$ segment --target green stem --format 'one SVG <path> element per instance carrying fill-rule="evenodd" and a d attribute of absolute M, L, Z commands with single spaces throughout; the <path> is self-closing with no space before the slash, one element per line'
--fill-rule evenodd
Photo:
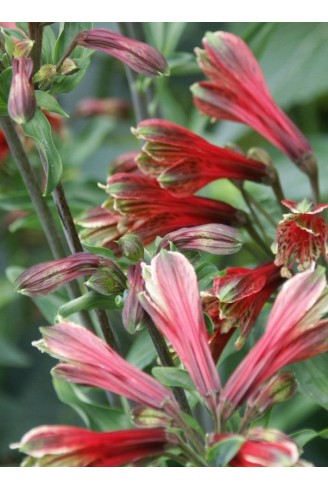
<path fill-rule="evenodd" d="M 56 66 L 56 71 L 58 72 L 66 58 L 70 57 L 69 56 L 76 47 L 77 45 L 75 38 L 70 45 L 68 47 L 61 58 L 58 62 Z"/>
<path fill-rule="evenodd" d="M 259 204 L 249 192 L 245 190 L 246 193 L 250 201 L 267 220 L 275 229 L 277 227 L 277 223 L 276 222 L 261 204 Z"/>
<path fill-rule="evenodd" d="M 34 45 L 31 52 L 31 56 L 33 61 L 33 75 L 40 69 L 42 57 L 42 46 L 43 32 L 44 24 L 37 22 L 31 22 L 27 24 L 29 25 L 29 29 L 30 39 L 34 41 Z"/>
<path fill-rule="evenodd" d="M 191 462 L 193 462 L 196 467 L 206 467 L 208 466 L 205 460 L 195 452 L 194 451 L 191 447 L 186 444 L 180 439 L 179 444 L 180 447 L 182 451 Z"/>
<path fill-rule="evenodd" d="M 262 239 L 255 229 L 250 221 L 248 221 L 248 222 L 245 226 L 246 229 L 251 238 L 260 246 L 269 259 L 272 259 L 272 253 L 269 247 L 268 246 Z"/>
<path fill-rule="evenodd" d="M 250 201 L 248 193 L 247 193 L 243 187 L 244 186 L 237 187 L 240 191 L 244 200 L 250 211 L 256 224 L 261 231 L 264 238 L 264 239 L 268 241 L 269 239 L 268 235 L 266 233 L 265 229 L 260 220 L 254 208 L 254 204 Z"/>
<path fill-rule="evenodd" d="M 285 208 L 282 202 L 285 198 L 278 172 L 277 171 L 273 166 L 272 169 L 274 171 L 275 177 L 275 181 L 272 185 L 272 189 L 276 197 L 278 203 L 283 212 L 285 212 Z"/>

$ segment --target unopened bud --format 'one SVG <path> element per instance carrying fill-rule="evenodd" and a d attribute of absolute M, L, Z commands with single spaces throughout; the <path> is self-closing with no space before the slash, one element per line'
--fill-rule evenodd
<path fill-rule="evenodd" d="M 108 295 L 119 294 L 123 293 L 127 286 L 127 278 L 118 266 L 112 262 L 108 260 L 106 266 L 99 268 L 95 274 L 90 278 L 86 285 L 92 289 L 104 295 Z"/>
<path fill-rule="evenodd" d="M 133 234 L 127 234 L 120 238 L 118 241 L 119 246 L 123 256 L 124 256 L 132 262 L 136 263 L 140 260 L 144 258 L 144 248 L 138 236 Z"/>
<path fill-rule="evenodd" d="M 80 68 L 74 59 L 68 58 L 66 58 L 60 67 L 59 72 L 60 75 L 71 75 L 79 71 L 81 69 Z"/>
<path fill-rule="evenodd" d="M 139 427 L 169 427 L 172 423 L 172 418 L 168 415 L 162 411 L 147 407 L 141 406 L 137 406 L 132 409 L 131 417 L 134 424 Z"/>
<path fill-rule="evenodd" d="M 31 59 L 27 58 L 13 59 L 13 75 L 8 102 L 8 111 L 11 118 L 18 124 L 23 124 L 32 119 L 36 111 L 36 101 L 32 79 L 33 63 Z"/>
<path fill-rule="evenodd" d="M 57 75 L 56 68 L 56 66 L 51 64 L 46 64 L 42 66 L 41 67 L 38 72 L 34 75 L 33 79 L 34 83 L 37 83 L 45 81 L 49 82 L 50 81 Z"/>
<path fill-rule="evenodd" d="M 13 53 L 14 58 L 19 58 L 23 57 L 25 58 L 29 57 L 29 56 L 34 45 L 34 41 L 29 39 L 23 39 L 25 40 L 20 40 L 15 43 L 15 45 Z"/>
<path fill-rule="evenodd" d="M 249 422 L 259 417 L 274 405 L 288 400 L 295 394 L 297 387 L 295 378 L 293 373 L 289 372 L 284 372 L 273 376 L 265 385 L 260 387 L 248 398 L 246 411 L 245 413 L 245 417 Z"/>
<path fill-rule="evenodd" d="M 129 291 L 122 312 L 122 319 L 124 327 L 129 333 L 133 334 L 144 327 L 149 317 L 139 302 L 139 293 L 145 291 L 145 285 L 141 270 L 141 261 L 137 264 L 129 267 L 128 272 L 128 279 Z"/>
<path fill-rule="evenodd" d="M 249 149 L 247 153 L 247 157 L 260 162 L 266 165 L 271 166 L 272 166 L 272 160 L 268 152 L 265 150 L 261 148 L 254 147 Z"/>

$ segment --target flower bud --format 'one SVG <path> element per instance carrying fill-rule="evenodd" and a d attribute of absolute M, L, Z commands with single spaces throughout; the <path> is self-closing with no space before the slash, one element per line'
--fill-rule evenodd
<path fill-rule="evenodd" d="M 45 81 L 49 82 L 57 75 L 56 66 L 51 64 L 46 64 L 42 66 L 34 76 L 33 79 L 34 83 L 37 83 Z"/>
<path fill-rule="evenodd" d="M 129 291 L 122 312 L 122 319 L 124 327 L 129 333 L 134 334 L 134 332 L 143 328 L 149 318 L 139 301 L 139 293 L 143 292 L 145 288 L 145 285 L 141 270 L 141 261 L 138 264 L 129 266 L 128 271 L 128 279 Z"/>
<path fill-rule="evenodd" d="M 79 71 L 81 69 L 80 68 L 73 58 L 66 58 L 60 67 L 59 72 L 60 75 L 72 75 Z"/>
<path fill-rule="evenodd" d="M 31 59 L 27 58 L 13 59 L 13 76 L 9 95 L 8 106 L 8 111 L 11 118 L 18 124 L 24 124 L 34 117 L 36 109 L 36 101 L 32 79 L 33 63 Z"/>
<path fill-rule="evenodd" d="M 138 236 L 133 234 L 128 234 L 121 237 L 118 241 L 119 246 L 123 256 L 124 256 L 132 262 L 136 263 L 140 260 L 144 258 L 144 248 Z"/>
<path fill-rule="evenodd" d="M 34 41 L 29 39 L 23 39 L 25 40 L 20 40 L 16 41 L 13 53 L 14 58 L 28 58 L 34 45 Z"/>
<path fill-rule="evenodd" d="M 104 295 L 120 294 L 124 292 L 127 287 L 127 279 L 123 272 L 112 262 L 108 260 L 106 266 L 99 268 L 95 274 L 90 278 L 86 285 L 92 289 Z"/>
<path fill-rule="evenodd" d="M 295 394 L 297 387 L 295 378 L 293 373 L 289 372 L 284 372 L 273 376 L 263 387 L 263 385 L 250 396 L 247 401 L 247 405 L 245 417 L 248 421 L 253 421 L 259 417 L 274 405 L 288 400 Z"/>
<path fill-rule="evenodd" d="M 265 150 L 261 148 L 254 147 L 249 149 L 247 153 L 247 157 L 256 160 L 269 166 L 272 166 L 272 160 L 268 152 Z"/>
<path fill-rule="evenodd" d="M 138 427 L 146 427 L 150 428 L 159 427 L 169 427 L 172 423 L 172 418 L 168 415 L 162 411 L 151 408 L 138 405 L 132 409 L 131 417 L 134 424 Z"/>

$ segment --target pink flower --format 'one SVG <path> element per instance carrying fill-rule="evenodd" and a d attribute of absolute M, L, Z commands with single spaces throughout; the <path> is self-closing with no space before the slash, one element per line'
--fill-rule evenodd
<path fill-rule="evenodd" d="M 127 102 L 122 99 L 116 98 L 105 98 L 101 99 L 91 98 L 85 98 L 80 101 L 77 106 L 75 110 L 75 115 L 79 117 L 85 117 L 106 116 L 118 118 L 125 118 L 129 115 L 130 111 L 130 107 Z"/>
<path fill-rule="evenodd" d="M 287 277 L 291 276 L 290 270 L 295 263 L 299 263 L 298 270 L 304 270 L 311 267 L 313 263 L 317 261 L 321 254 L 327 260 L 328 225 L 323 217 L 318 216 L 324 209 L 328 208 L 328 204 L 322 204 L 315 206 L 306 200 L 300 203 L 287 200 L 281 202 L 290 209 L 291 213 L 284 215 L 284 219 L 278 224 L 277 231 L 277 246 L 275 265 L 282 266 L 282 274 Z"/>
<path fill-rule="evenodd" d="M 172 438 L 164 429 L 136 429 L 99 433 L 83 428 L 56 425 L 38 427 L 28 432 L 19 443 L 10 446 L 16 448 L 29 456 L 25 462 L 24 466 L 50 466 L 89 467 L 106 467 L 121 466 L 134 463 L 145 458 L 155 458 L 169 446 Z"/>
<path fill-rule="evenodd" d="M 200 302 L 197 280 L 195 272 L 188 260 L 181 253 L 163 251 L 152 260 L 151 266 L 143 265 L 146 292 L 139 294 L 140 302 L 150 316 L 157 327 L 170 342 L 178 354 L 194 382 L 199 392 L 209 405 L 211 409 L 215 414 L 219 391 L 221 387 L 219 377 L 208 346 L 206 328 Z"/>
<path fill-rule="evenodd" d="M 229 466 L 234 467 L 286 467 L 295 466 L 299 459 L 299 450 L 295 443 L 283 433 L 273 429 L 265 429 L 258 427 L 248 431 L 245 435 L 245 442 L 241 446 L 237 453 L 229 462 Z M 212 438 L 211 445 L 230 439 L 229 438 L 236 436 L 236 434 L 215 434 Z"/>
<path fill-rule="evenodd" d="M 106 29 L 95 29 L 81 32 L 76 36 L 76 44 L 90 49 L 94 49 L 102 51 L 118 59 L 137 72 L 150 77 L 154 77 L 168 74 L 169 70 L 167 62 L 161 53 L 154 48 L 142 42 L 124 36 L 116 32 Z"/>
<path fill-rule="evenodd" d="M 146 141 L 141 153 L 137 160 L 139 166 L 144 173 L 157 179 L 161 187 L 168 190 L 174 195 L 180 197 L 189 196 L 207 184 L 217 179 L 227 178 L 241 180 L 248 180 L 271 184 L 274 180 L 270 167 L 258 161 L 250 159 L 233 151 L 215 146 L 188 130 L 174 123 L 159 119 L 150 119 L 141 122 L 133 132 L 138 138 Z"/>
<path fill-rule="evenodd" d="M 304 136 L 279 107 L 275 103 L 269 91 L 259 64 L 246 44 L 238 37 L 233 34 L 225 32 L 218 32 L 214 33 L 207 33 L 203 41 L 204 50 L 196 49 L 200 67 L 211 80 L 193 85 L 191 89 L 193 93 L 196 106 L 204 113 L 214 118 L 235 121 L 246 124 L 256 130 L 288 156 L 305 172 L 310 173 L 315 165 L 312 148 Z"/>
<path fill-rule="evenodd" d="M 36 102 L 33 84 L 32 80 L 33 64 L 32 60 L 28 58 L 13 59 L 13 75 L 8 102 L 8 112 L 11 118 L 18 124 L 24 124 L 34 117 L 36 109 Z"/>
<path fill-rule="evenodd" d="M 136 330 L 140 330 L 145 324 L 147 316 L 139 301 L 139 293 L 143 292 L 145 288 L 145 284 L 142 273 L 141 261 L 135 265 L 129 266 L 128 273 L 129 292 L 126 298 L 122 313 L 122 322 L 127 331 L 133 334 Z"/>
<path fill-rule="evenodd" d="M 328 308 L 328 300 L 324 268 L 319 268 L 313 272 L 300 273 L 285 283 L 277 298 L 271 311 L 265 333 L 240 364 L 231 376 L 222 392 L 221 407 L 223 406 L 223 417 L 228 418 L 234 410 L 248 399 L 260 385 L 274 374 L 281 368 L 289 364 L 313 357 L 328 350 L 328 320 L 321 320 Z"/>
<path fill-rule="evenodd" d="M 47 353 L 65 362 L 53 368 L 53 375 L 68 382 L 98 387 L 121 395 L 145 405 L 158 409 L 162 409 L 171 415 L 176 416 L 179 410 L 171 392 L 148 374 L 144 373 L 126 361 L 103 341 L 86 329 L 73 323 L 68 322 L 41 329 L 43 339 L 33 344 L 40 350 Z"/>

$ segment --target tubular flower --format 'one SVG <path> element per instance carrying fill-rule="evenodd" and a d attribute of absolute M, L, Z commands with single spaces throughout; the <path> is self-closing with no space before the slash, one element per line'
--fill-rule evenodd
<path fill-rule="evenodd" d="M 238 268 L 233 268 L 227 269 L 226 274 L 213 280 L 213 289 L 207 292 L 202 293 L 203 306 L 205 311 L 210 317 L 214 323 L 215 331 L 213 335 L 210 339 L 211 350 L 214 358 L 217 361 L 223 349 L 237 327 L 242 331 L 235 343 L 237 348 L 241 348 L 245 341 L 251 328 L 254 324 L 264 305 L 271 295 L 283 281 L 280 274 L 280 268 L 273 263 L 269 263 L 258 267 L 254 269 Z"/>
<path fill-rule="evenodd" d="M 299 263 L 298 268 L 301 271 L 310 268 L 314 262 L 318 260 L 321 254 L 327 260 L 328 225 L 324 218 L 318 215 L 325 209 L 328 208 L 328 204 L 322 204 L 315 206 L 306 200 L 299 203 L 292 201 L 286 200 L 281 202 L 292 212 L 285 215 L 283 220 L 278 224 L 276 237 L 277 237 L 275 265 L 279 266 L 283 266 L 281 273 L 287 277 L 291 276 L 290 268 L 297 262 Z"/>
<path fill-rule="evenodd" d="M 172 438 L 164 429 L 136 429 L 99 433 L 83 428 L 57 425 L 53 426 L 41 426 L 31 430 L 24 436 L 20 442 L 11 446 L 18 449 L 29 456 L 22 465 L 26 466 L 51 467 L 105 467 L 122 466 L 134 463 L 145 458 L 155 458 L 169 447 Z"/>
<path fill-rule="evenodd" d="M 225 178 L 241 180 L 248 180 L 265 183 L 272 183 L 274 179 L 270 167 L 258 161 L 250 159 L 238 153 L 215 146 L 185 128 L 168 121 L 157 119 L 149 119 L 141 122 L 133 132 L 138 138 L 146 141 L 141 153 L 137 160 L 139 166 L 144 173 L 157 179 L 161 187 L 167 189 L 174 195 L 181 197 L 189 196 L 210 182 L 218 179 Z"/>
<path fill-rule="evenodd" d="M 139 293 L 143 292 L 145 288 L 145 284 L 142 273 L 141 261 L 135 265 L 129 266 L 128 271 L 128 276 L 129 292 L 124 305 L 122 313 L 122 322 L 127 331 L 133 334 L 136 330 L 140 330 L 146 323 L 147 315 L 139 301 Z"/>
<path fill-rule="evenodd" d="M 294 161 L 304 172 L 311 173 L 315 164 L 312 148 L 304 136 L 279 107 L 275 103 L 269 91 L 259 64 L 246 44 L 239 37 L 227 32 L 208 33 L 202 41 L 205 50 L 196 49 L 199 65 L 206 75 L 210 78 L 210 82 L 205 81 L 193 85 L 191 89 L 193 93 L 195 105 L 204 113 L 214 118 L 240 122 L 248 125 L 261 134 Z"/>
<path fill-rule="evenodd" d="M 75 37 L 76 44 L 87 48 L 102 51 L 118 59 L 135 71 L 141 74 L 151 77 L 166 75 L 169 73 L 168 65 L 166 60 L 161 53 L 154 48 L 142 42 L 124 36 L 116 32 L 111 31 L 107 29 L 95 29 L 81 32 Z"/>
<path fill-rule="evenodd" d="M 197 279 L 193 268 L 187 259 L 180 253 L 163 251 L 152 260 L 150 267 L 143 263 L 143 273 L 146 291 L 139 295 L 140 302 L 158 328 L 173 346 L 189 373 L 200 393 L 207 402 L 212 411 L 215 412 L 221 386 L 219 377 L 208 347 L 206 328 L 200 302 Z"/>
<path fill-rule="evenodd" d="M 230 461 L 228 466 L 235 467 L 286 467 L 295 466 L 299 459 L 299 450 L 296 444 L 284 434 L 275 429 L 265 429 L 258 427 L 248 431 L 245 435 L 245 439 L 236 455 Z M 218 443 L 235 436 L 235 434 L 215 434 L 212 438 L 211 444 Z"/>
<path fill-rule="evenodd" d="M 116 265 L 108 259 L 86 252 L 81 252 L 65 258 L 42 263 L 38 264 L 23 272 L 16 280 L 16 287 L 19 292 L 31 296 L 36 296 L 49 294 L 58 289 L 67 283 L 77 278 L 88 275 L 94 274 L 100 267 L 105 266 L 114 270 L 122 274 Z"/>
<path fill-rule="evenodd" d="M 8 112 L 11 118 L 18 124 L 24 124 L 34 117 L 36 109 L 36 102 L 33 84 L 32 80 L 33 64 L 32 60 L 28 58 L 13 59 L 13 75 L 8 102 Z"/>
<path fill-rule="evenodd" d="M 114 159 L 111 163 L 110 168 L 110 174 L 125 173 L 130 173 L 142 175 L 142 174 L 136 162 L 136 158 L 138 157 L 139 153 L 138 151 L 131 151 L 120 155 Z"/>
<path fill-rule="evenodd" d="M 238 231 L 235 229 L 225 225 L 213 224 L 205 225 L 183 228 L 165 235 L 158 245 L 158 249 L 163 248 L 167 248 L 171 242 L 176 246 L 178 250 L 197 250 L 220 255 L 227 255 L 236 253 L 242 248 L 242 238 Z"/>
<path fill-rule="evenodd" d="M 222 392 L 221 409 L 223 406 L 223 418 L 229 417 L 234 410 L 252 396 L 257 388 L 281 368 L 289 364 L 313 357 L 324 352 L 328 351 L 328 320 L 320 320 L 328 312 L 328 290 L 326 286 L 325 269 L 319 268 L 313 272 L 304 272 L 297 275 L 285 283 L 278 295 L 270 314 L 265 334 L 250 351 L 231 376 Z"/>
<path fill-rule="evenodd" d="M 38 349 L 65 362 L 52 369 L 54 376 L 69 382 L 102 388 L 126 397 L 139 403 L 158 409 L 162 409 L 172 416 L 177 416 L 179 408 L 175 401 L 171 392 L 150 376 L 127 362 L 103 341 L 85 328 L 75 324 L 68 322 L 49 327 L 40 329 L 43 336 L 43 340 L 33 343 Z"/>

